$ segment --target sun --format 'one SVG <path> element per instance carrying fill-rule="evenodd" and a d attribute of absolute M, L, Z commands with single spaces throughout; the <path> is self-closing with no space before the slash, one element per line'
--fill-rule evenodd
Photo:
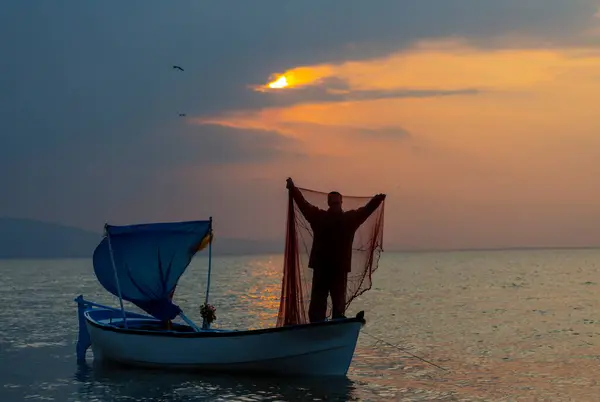
<path fill-rule="evenodd" d="M 285 75 L 280 76 L 280 77 L 266 85 L 270 88 L 275 89 L 279 89 L 284 88 L 289 86 L 288 80 L 287 79 Z"/>

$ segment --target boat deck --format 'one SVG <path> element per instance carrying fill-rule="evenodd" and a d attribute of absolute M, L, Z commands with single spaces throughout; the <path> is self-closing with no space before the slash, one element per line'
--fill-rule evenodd
<path fill-rule="evenodd" d="M 142 330 L 156 332 L 165 332 L 192 333 L 196 331 L 191 326 L 184 324 L 171 322 L 170 325 L 166 322 L 161 321 L 150 318 L 127 317 L 127 328 L 130 329 Z M 125 328 L 122 317 L 109 317 L 101 319 L 94 319 L 94 321 L 101 325 L 111 326 L 118 328 Z M 214 332 L 230 332 L 230 330 L 215 329 L 210 329 L 201 331 Z"/>

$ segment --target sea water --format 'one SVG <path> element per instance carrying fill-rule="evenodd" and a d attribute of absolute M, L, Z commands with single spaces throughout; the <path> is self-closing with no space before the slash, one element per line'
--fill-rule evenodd
<path fill-rule="evenodd" d="M 600 250 L 551 250 L 384 253 L 371 290 L 353 302 L 349 315 L 365 309 L 366 322 L 347 378 L 303 380 L 241 377 L 95 366 L 90 350 L 87 365 L 76 365 L 77 308 L 72 299 L 82 293 L 87 300 L 118 306 L 118 300 L 105 292 L 97 282 L 89 259 L 53 260 L 0 260 L 0 402 L 48 400 L 63 401 L 295 401 L 307 400 L 414 401 L 515 401 L 519 400 L 580 401 L 600 401 Z M 215 327 L 238 328 L 263 328 L 275 325 L 281 281 L 282 256 L 220 257 L 214 259 L 210 302 L 218 308 Z M 197 323 L 206 283 L 206 264 L 202 257 L 195 259 L 178 286 L 174 301 Z M 443 369 L 413 357 L 417 355 Z"/>

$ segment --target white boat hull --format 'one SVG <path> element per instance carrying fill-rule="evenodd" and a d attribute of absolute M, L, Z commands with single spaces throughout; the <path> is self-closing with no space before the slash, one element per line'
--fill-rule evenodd
<path fill-rule="evenodd" d="M 123 319 L 120 311 L 97 309 L 85 310 L 85 322 L 91 343 L 94 359 L 111 361 L 132 366 L 181 368 L 214 371 L 263 373 L 287 375 L 322 375 L 342 376 L 346 374 L 351 363 L 360 330 L 365 321 L 361 317 L 337 320 L 320 323 L 258 330 L 236 331 L 203 330 L 199 332 L 140 329 L 142 325 L 159 324 L 157 320 L 139 315 L 127 319 L 129 329 L 122 328 Z"/>

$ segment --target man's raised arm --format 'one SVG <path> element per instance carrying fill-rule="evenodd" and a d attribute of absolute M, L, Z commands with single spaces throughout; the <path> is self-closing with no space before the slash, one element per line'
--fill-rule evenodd
<path fill-rule="evenodd" d="M 364 206 L 352 211 L 354 223 L 356 227 L 358 227 L 363 224 L 380 205 L 386 198 L 386 194 L 377 194 Z"/>
<path fill-rule="evenodd" d="M 293 180 L 289 177 L 286 182 L 286 187 L 290 192 L 294 200 L 297 204 L 300 210 L 308 222 L 311 223 L 313 222 L 319 212 L 320 211 L 318 207 L 314 206 L 307 201 L 306 200 L 299 189 L 295 186 Z"/>

